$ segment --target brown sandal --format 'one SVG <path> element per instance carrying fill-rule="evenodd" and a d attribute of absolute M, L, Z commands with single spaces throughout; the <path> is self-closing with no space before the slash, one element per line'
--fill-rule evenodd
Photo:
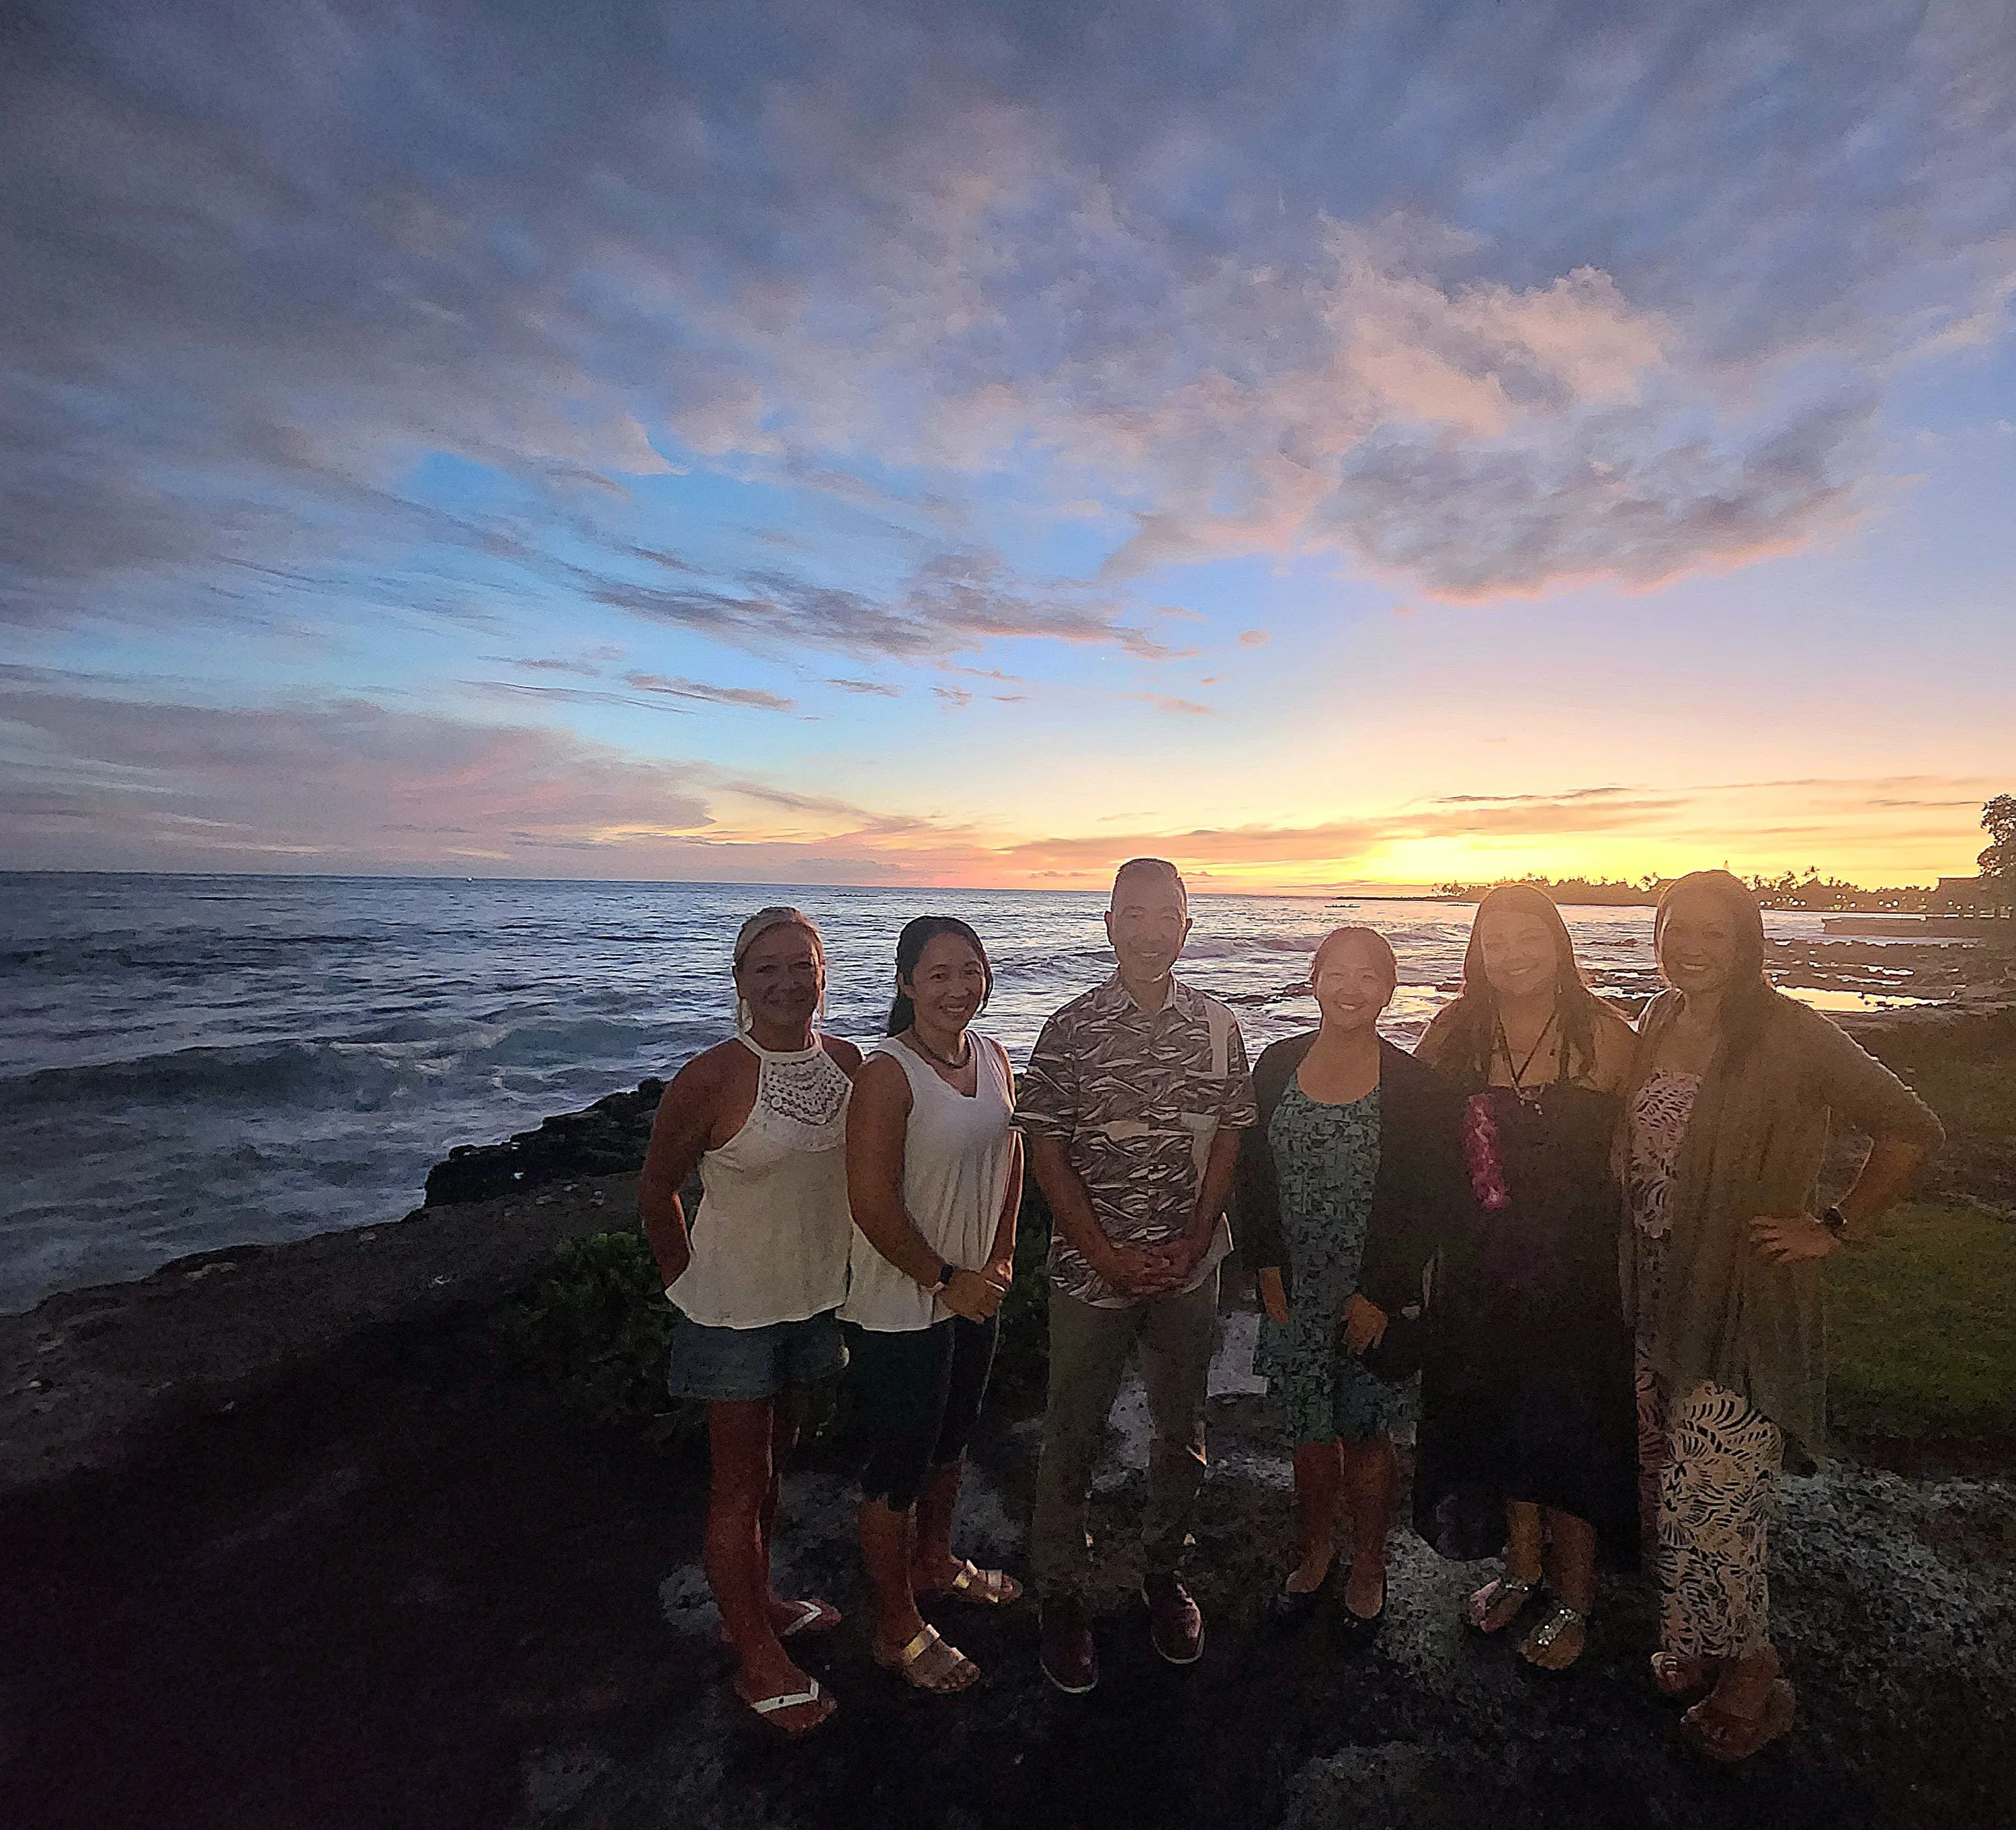
<path fill-rule="evenodd" d="M 1651 1655 L 1650 1663 L 1653 1684 L 1661 1696 L 1675 1702 L 1692 1703 L 1706 1695 L 1719 1678 L 1720 1661 L 1701 1656 L 1661 1651 Z"/>
<path fill-rule="evenodd" d="M 887 1656 L 877 1648 L 873 1652 L 875 1662 L 919 1691 L 937 1695 L 952 1695 L 967 1689 L 977 1681 L 981 1674 L 977 1666 L 927 1623 L 895 1657 Z"/>
<path fill-rule="evenodd" d="M 1762 1709 L 1755 1716 L 1741 1716 L 1718 1706 L 1711 1698 L 1703 1699 L 1687 1711 L 1680 1723 L 1682 1736 L 1696 1752 L 1720 1764 L 1733 1764 L 1747 1759 L 1791 1729 L 1796 1716 L 1795 1695 L 1789 1682 L 1780 1677 L 1772 1681 Z"/>

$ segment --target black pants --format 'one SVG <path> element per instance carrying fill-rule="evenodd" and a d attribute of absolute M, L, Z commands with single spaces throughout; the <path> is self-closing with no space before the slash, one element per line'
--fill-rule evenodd
<path fill-rule="evenodd" d="M 872 1445 L 862 1482 L 863 1496 L 901 1512 L 915 1504 L 929 1469 L 959 1461 L 965 1451 L 981 1407 L 998 1338 L 998 1316 L 981 1323 L 953 1317 L 921 1330 L 887 1333 L 844 1324 L 849 1352 L 848 1373 L 860 1420 Z"/>

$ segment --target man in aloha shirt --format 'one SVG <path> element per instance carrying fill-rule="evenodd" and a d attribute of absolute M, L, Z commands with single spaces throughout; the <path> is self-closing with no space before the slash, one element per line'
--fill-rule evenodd
<path fill-rule="evenodd" d="M 1209 1367 L 1216 1342 L 1218 1267 L 1231 1243 L 1223 1214 L 1241 1131 L 1258 1122 L 1242 1038 L 1229 1009 L 1172 975 L 1191 925 L 1181 874 L 1162 859 L 1133 859 L 1119 870 L 1105 922 L 1119 969 L 1105 984 L 1072 1000 L 1049 1019 L 1031 1057 L 1017 1102 L 1033 1169 L 1051 1208 L 1049 1396 L 1031 1536 L 1032 1562 L 1042 1608 L 1042 1665 L 1053 1684 L 1077 1695 L 1097 1683 L 1097 1653 L 1080 1591 L 1085 1571 L 1085 1504 L 1094 1453 L 1127 1364 L 1137 1352 L 1154 1429 L 1143 1539 L 1152 1642 L 1165 1659 L 1187 1665 L 1201 1655 L 1202 1618 L 1177 1574 L 1204 1461 L 1204 1421 Z"/>

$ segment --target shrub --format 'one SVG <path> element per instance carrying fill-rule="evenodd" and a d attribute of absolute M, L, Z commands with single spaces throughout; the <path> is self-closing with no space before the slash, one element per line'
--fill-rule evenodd
<path fill-rule="evenodd" d="M 665 1377 L 673 1319 L 655 1259 L 640 1230 L 589 1235 L 560 1245 L 526 1288 L 499 1310 L 494 1324 L 513 1356 L 547 1380 L 569 1411 L 598 1426 L 636 1432 L 656 1446 L 668 1447 L 704 1432 L 705 1405 L 668 1395 Z M 844 1440 L 852 1419 L 843 1384 L 828 1380 L 811 1390 L 804 1427 L 808 1439 Z"/>
<path fill-rule="evenodd" d="M 1047 1383 L 1047 1301 L 1049 1285 L 1046 1267 L 1051 1223 L 1048 1207 L 1031 1175 L 1025 1180 L 1024 1199 L 1017 1221 L 1013 1279 L 1001 1309 L 1000 1336 L 988 1399 L 988 1409 L 1004 1416 L 1024 1416 L 1043 1403 Z"/>
<path fill-rule="evenodd" d="M 663 1446 L 700 1428 L 704 1418 L 701 1406 L 668 1396 L 664 1378 L 672 1320 L 657 1266 L 640 1230 L 595 1234 L 561 1245 L 523 1292 L 504 1305 L 495 1318 L 496 1329 L 514 1356 L 547 1379 L 570 1411 L 597 1425 L 640 1429 L 650 1441 Z"/>

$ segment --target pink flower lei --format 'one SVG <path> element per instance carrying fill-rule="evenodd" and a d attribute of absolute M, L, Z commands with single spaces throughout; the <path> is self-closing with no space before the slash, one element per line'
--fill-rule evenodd
<path fill-rule="evenodd" d="M 1462 1136 L 1465 1159 L 1473 1191 L 1480 1205 L 1488 1212 L 1500 1212 L 1511 1205 L 1499 1151 L 1499 1134 L 1489 1092 L 1473 1095 L 1466 1103 L 1462 1125 Z"/>

